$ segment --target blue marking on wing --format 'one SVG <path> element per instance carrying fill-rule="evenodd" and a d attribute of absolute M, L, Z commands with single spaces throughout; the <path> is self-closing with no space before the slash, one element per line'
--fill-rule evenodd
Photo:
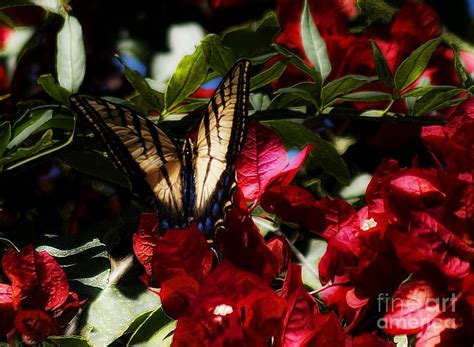
<path fill-rule="evenodd" d="M 213 216 L 214 216 L 218 215 L 219 211 L 219 203 L 217 202 L 215 202 L 212 207 L 212 212 L 211 212 Z"/>

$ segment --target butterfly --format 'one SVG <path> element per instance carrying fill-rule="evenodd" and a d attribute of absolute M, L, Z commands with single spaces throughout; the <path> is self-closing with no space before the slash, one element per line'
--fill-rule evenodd
<path fill-rule="evenodd" d="M 225 228 L 225 212 L 232 204 L 231 200 L 235 186 L 235 174 L 234 161 L 243 147 L 248 121 L 249 77 L 250 60 L 239 60 L 228 72 L 214 92 L 199 123 L 195 139 L 187 138 L 182 141 L 174 140 L 148 118 L 142 116 L 132 109 L 106 100 L 84 95 L 75 94 L 70 97 L 71 107 L 90 124 L 93 132 L 103 143 L 109 155 L 118 167 L 129 177 L 136 193 L 155 206 L 162 228 L 184 228 L 194 219 L 200 229 L 208 239 L 214 237 L 216 232 Z"/>

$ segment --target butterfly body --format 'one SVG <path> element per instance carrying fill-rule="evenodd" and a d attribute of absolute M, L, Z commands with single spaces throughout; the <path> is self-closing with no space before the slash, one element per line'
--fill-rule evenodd
<path fill-rule="evenodd" d="M 234 161 L 242 146 L 247 129 L 247 105 L 249 89 L 248 71 L 250 63 L 246 60 L 241 60 L 230 69 L 215 92 L 199 124 L 196 139 L 186 138 L 180 146 L 149 119 L 138 114 L 132 109 L 101 99 L 80 95 L 74 95 L 70 98 L 73 109 L 90 123 L 93 131 L 103 142 L 109 155 L 120 169 L 130 178 L 137 193 L 147 201 L 154 205 L 160 219 L 162 229 L 186 227 L 193 219 L 208 238 L 213 238 L 216 231 L 224 227 L 225 210 L 230 204 L 235 182 Z"/>

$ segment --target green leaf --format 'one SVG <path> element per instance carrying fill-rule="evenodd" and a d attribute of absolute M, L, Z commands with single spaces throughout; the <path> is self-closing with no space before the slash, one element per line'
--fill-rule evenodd
<path fill-rule="evenodd" d="M 144 105 L 143 105 L 147 112 L 155 110 L 159 111 L 163 110 L 163 106 L 158 97 L 158 93 L 154 91 L 144 77 L 136 70 L 130 68 L 121 58 L 117 56 L 117 57 L 125 69 L 124 73 L 126 78 L 142 98 L 141 99 Z"/>
<path fill-rule="evenodd" d="M 321 37 L 313 20 L 308 2 L 309 1 L 305 0 L 304 6 L 300 22 L 301 36 L 303 47 L 306 55 L 313 65 L 314 67 L 321 77 L 320 79 L 323 83 L 331 71 L 331 65 L 327 51 L 326 43 Z"/>
<path fill-rule="evenodd" d="M 96 347 L 107 346 L 120 337 L 126 332 L 131 324 L 139 317 L 150 311 L 157 309 L 161 304 L 158 296 L 150 291 L 144 285 L 136 285 L 134 286 L 112 286 L 106 287 L 90 305 L 86 317 L 86 326 L 92 329 L 89 338 L 90 343 Z"/>
<path fill-rule="evenodd" d="M 344 95 L 376 79 L 364 76 L 358 75 L 348 75 L 335 80 L 330 82 L 323 87 L 322 92 L 322 96 L 323 106 L 328 104 L 339 96 Z"/>
<path fill-rule="evenodd" d="M 452 86 L 446 86 L 440 85 L 432 86 L 428 85 L 426 86 L 420 86 L 409 90 L 401 95 L 402 98 L 416 97 L 420 97 L 428 93 L 429 92 L 436 91 L 440 92 L 442 91 L 446 91 L 456 89 L 456 87 Z"/>
<path fill-rule="evenodd" d="M 36 130 L 35 130 L 34 134 L 44 131 L 51 128 L 54 129 L 72 130 L 74 128 L 75 124 L 75 120 L 73 116 L 68 114 L 69 115 L 61 114 L 55 114 L 52 118 L 45 123 Z"/>
<path fill-rule="evenodd" d="M 383 54 L 378 46 L 375 41 L 371 40 L 370 41 L 372 49 L 372 53 L 376 71 L 381 81 L 390 89 L 393 87 L 393 78 L 390 70 L 386 60 Z"/>
<path fill-rule="evenodd" d="M 11 137 L 12 132 L 11 129 L 11 124 L 8 122 L 4 122 L 0 124 L 0 158 L 2 157 L 5 152 L 6 149 Z"/>
<path fill-rule="evenodd" d="M 457 75 L 464 88 L 469 88 L 473 83 L 473 81 L 460 55 L 458 48 L 452 45 L 451 47 L 453 51 L 454 55 L 454 64 Z"/>
<path fill-rule="evenodd" d="M 149 315 L 132 335 L 127 345 L 128 346 L 138 347 L 169 346 L 172 341 L 172 337 L 171 332 L 176 328 L 176 321 L 172 320 L 166 315 L 161 307 L 160 307 Z"/>
<path fill-rule="evenodd" d="M 321 77 L 319 73 L 309 66 L 300 57 L 288 50 L 284 47 L 279 45 L 274 44 L 275 50 L 279 53 L 288 58 L 290 63 L 301 71 L 305 73 L 309 76 L 317 83 L 321 84 Z"/>
<path fill-rule="evenodd" d="M 346 101 L 363 102 L 373 102 L 386 101 L 391 100 L 392 96 L 388 93 L 376 91 L 364 91 L 362 92 L 357 92 L 349 94 L 346 94 L 340 98 Z"/>
<path fill-rule="evenodd" d="M 263 93 L 251 93 L 249 99 L 249 101 L 252 106 L 253 110 L 258 111 L 266 110 L 270 104 L 270 100 L 269 96 Z"/>
<path fill-rule="evenodd" d="M 19 148 L 7 156 L 0 158 L 0 167 L 25 158 L 31 157 L 31 161 L 34 159 L 34 155 L 53 145 L 52 137 L 54 132 L 50 129 L 45 132 L 38 142 L 36 142 L 33 146 L 29 147 Z"/>
<path fill-rule="evenodd" d="M 131 188 L 131 184 L 126 175 L 125 175 L 113 164 L 111 160 L 101 154 L 96 152 L 79 150 L 80 151 L 75 151 L 61 154 L 58 158 L 76 170 L 86 174 L 103 180 L 119 186 L 124 187 L 130 190 Z"/>
<path fill-rule="evenodd" d="M 91 346 L 86 338 L 81 336 L 49 336 L 46 341 L 45 340 L 42 344 L 43 347 L 91 347 Z"/>
<path fill-rule="evenodd" d="M 406 88 L 416 81 L 425 69 L 428 64 L 431 57 L 437 47 L 441 42 L 443 38 L 439 37 L 428 41 L 411 53 L 410 56 L 405 59 L 398 68 L 395 74 L 395 87 L 397 91 L 402 92 Z"/>
<path fill-rule="evenodd" d="M 268 69 L 251 78 L 250 83 L 250 90 L 252 91 L 260 88 L 270 83 L 275 80 L 279 79 L 285 70 L 287 65 L 286 62 L 279 61 Z"/>
<path fill-rule="evenodd" d="M 413 113 L 416 115 L 422 115 L 432 111 L 440 109 L 457 105 L 463 101 L 467 98 L 467 96 L 459 98 L 453 99 L 464 91 L 461 89 L 454 89 L 452 90 L 444 91 L 434 90 L 426 94 L 416 101 L 413 108 Z"/>
<path fill-rule="evenodd" d="M 81 25 L 75 17 L 68 15 L 64 19 L 64 23 L 57 36 L 57 43 L 56 66 L 59 84 L 71 93 L 77 92 L 83 80 L 86 66 L 86 59 Z"/>
<path fill-rule="evenodd" d="M 198 88 L 205 80 L 207 75 L 208 65 L 206 58 L 200 45 L 198 46 L 195 52 L 191 55 L 185 56 L 180 62 L 175 72 L 170 79 L 165 95 L 165 108 L 168 112 L 175 106 L 182 101 Z"/>
<path fill-rule="evenodd" d="M 223 46 L 221 39 L 218 35 L 214 34 L 208 34 L 201 43 L 202 48 L 207 60 L 207 61 L 211 68 L 218 72 L 222 76 L 224 76 L 234 63 L 235 59 L 234 55 L 231 49 Z"/>
<path fill-rule="evenodd" d="M 395 13 L 395 8 L 389 5 L 383 0 L 357 0 L 357 5 L 360 10 L 360 13 L 366 18 L 369 25 L 373 23 L 378 23 L 387 24 L 391 22 L 392 18 Z"/>
<path fill-rule="evenodd" d="M 173 110 L 173 114 L 176 114 L 189 113 L 198 109 L 205 107 L 208 103 L 208 99 L 198 99 L 188 98 L 184 100 L 188 102 L 188 103 L 177 107 Z"/>
<path fill-rule="evenodd" d="M 276 91 L 276 93 L 279 93 L 271 102 L 268 108 L 271 109 L 278 109 L 290 107 L 301 106 L 317 105 L 317 100 L 320 94 L 320 87 L 318 84 L 311 82 L 302 82 L 295 85 L 286 88 L 282 88 Z"/>
<path fill-rule="evenodd" d="M 10 7 L 23 6 L 29 6 L 33 5 L 41 7 L 47 11 L 56 13 L 62 15 L 66 14 L 63 4 L 62 0 L 2 0 L 0 3 L 0 10 Z"/>
<path fill-rule="evenodd" d="M 63 87 L 57 83 L 54 77 L 50 74 L 44 74 L 38 78 L 37 82 L 43 89 L 43 90 L 55 100 L 66 106 L 69 106 L 69 97 L 71 93 Z"/>
<path fill-rule="evenodd" d="M 256 57 L 272 51 L 271 45 L 275 36 L 280 32 L 280 28 L 276 14 L 272 11 L 265 14 L 261 21 L 257 22 L 252 22 L 230 28 L 222 33 L 222 43 L 223 45 L 232 49 L 235 59 Z"/>
<path fill-rule="evenodd" d="M 317 147 L 312 151 L 306 164 L 312 167 L 319 167 L 327 174 L 332 176 L 339 181 L 344 184 L 348 183 L 350 179 L 350 173 L 345 163 L 339 155 L 332 144 L 322 139 L 319 135 L 314 133 L 310 130 L 301 124 L 285 120 L 273 120 L 273 121 L 264 122 L 271 127 L 283 140 L 288 148 L 301 148 L 308 144 L 313 144 Z"/>
<path fill-rule="evenodd" d="M 32 134 L 37 131 L 40 127 L 52 118 L 53 114 L 53 110 L 46 108 L 38 108 L 32 110 L 28 112 L 17 121 L 14 125 L 12 131 L 12 136 L 7 148 L 10 149 L 21 144 L 25 140 Z"/>

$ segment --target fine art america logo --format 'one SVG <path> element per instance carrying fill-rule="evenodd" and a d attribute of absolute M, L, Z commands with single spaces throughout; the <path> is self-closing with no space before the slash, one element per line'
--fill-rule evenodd
<path fill-rule="evenodd" d="M 381 318 L 377 320 L 377 326 L 382 329 L 394 327 L 405 331 L 416 330 L 429 324 L 434 325 L 434 324 L 443 325 L 438 328 L 453 329 L 458 328 L 458 323 L 452 318 L 437 319 L 437 317 L 447 314 L 452 317 L 456 310 L 456 298 L 454 293 L 449 297 L 412 298 L 408 300 L 405 298 L 390 298 L 388 293 L 379 293 L 377 299 L 379 312 L 401 312 L 400 316 L 391 316 L 389 319 Z M 424 314 L 417 314 L 421 308 Z"/>

